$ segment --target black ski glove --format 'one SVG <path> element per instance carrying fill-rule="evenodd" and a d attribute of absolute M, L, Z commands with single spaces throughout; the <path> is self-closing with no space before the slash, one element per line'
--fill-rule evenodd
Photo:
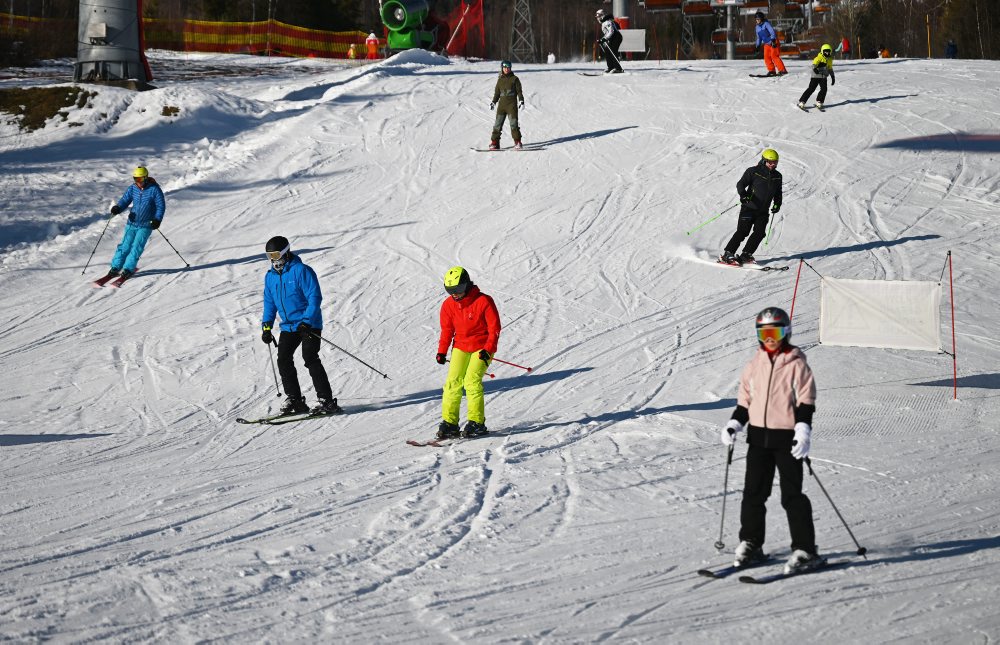
<path fill-rule="evenodd" d="M 272 329 L 270 325 L 264 325 L 261 337 L 262 341 L 266 344 L 271 344 L 275 341 L 271 330 Z"/>
<path fill-rule="evenodd" d="M 484 362 L 488 362 L 492 359 L 491 358 L 490 354 L 484 349 L 478 353 L 478 355 L 479 359 Z"/>
<path fill-rule="evenodd" d="M 748 194 L 745 195 L 741 197 L 741 204 L 746 205 L 748 205 L 752 203 L 752 195 L 748 193 Z"/>
<path fill-rule="evenodd" d="M 524 101 L 523 100 L 519 102 L 518 107 L 520 109 L 524 109 L 525 105 Z"/>
<path fill-rule="evenodd" d="M 309 324 L 305 322 L 301 322 L 297 327 L 297 331 L 301 334 L 310 334 L 315 331 Z"/>
<path fill-rule="evenodd" d="M 159 229 L 161 222 L 160 220 L 152 219 L 150 223 L 150 228 L 153 230 Z"/>
<path fill-rule="evenodd" d="M 774 204 L 773 204 L 771 209 L 771 213 L 774 214 L 778 213 L 780 211 L 781 205 L 777 203 L 776 203 Z"/>
<path fill-rule="evenodd" d="M 446 354 L 442 353 L 437 353 L 435 359 L 438 364 L 443 365 L 446 363 Z"/>
<path fill-rule="evenodd" d="M 830 76 L 831 82 L 831 86 L 835 85 L 835 76 L 831 70 Z"/>
<path fill-rule="evenodd" d="M 128 221 L 130 222 L 134 222 L 135 220 L 135 215 L 134 211 L 132 212 L 130 212 L 128 216 Z"/>
<path fill-rule="evenodd" d="M 122 211 L 121 207 L 116 204 L 115 204 L 111 206 L 110 213 L 113 217 L 121 213 Z"/>
<path fill-rule="evenodd" d="M 495 102 L 491 102 L 489 106 L 491 111 L 495 109 L 496 105 L 496 103 Z"/>

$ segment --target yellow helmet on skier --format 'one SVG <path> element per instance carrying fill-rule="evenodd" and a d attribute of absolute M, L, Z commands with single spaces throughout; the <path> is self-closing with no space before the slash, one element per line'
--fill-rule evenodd
<path fill-rule="evenodd" d="M 139 166 L 135 168 L 133 174 L 133 178 L 148 178 L 148 169 L 143 166 Z"/>
<path fill-rule="evenodd" d="M 779 159 L 779 155 L 773 148 L 769 148 L 764 150 L 762 154 L 762 158 L 766 161 L 772 161 L 777 162 Z"/>
<path fill-rule="evenodd" d="M 452 295 L 464 295 L 471 284 L 471 279 L 467 271 L 462 266 L 454 266 L 447 271 L 444 277 L 444 284 L 446 292 Z"/>

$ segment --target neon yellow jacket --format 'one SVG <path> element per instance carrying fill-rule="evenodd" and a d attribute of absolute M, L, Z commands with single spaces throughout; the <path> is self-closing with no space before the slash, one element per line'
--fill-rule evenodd
<path fill-rule="evenodd" d="M 834 77 L 833 64 L 833 57 L 828 57 L 820 53 L 812 60 L 812 78 L 826 78 L 827 76 Z"/>

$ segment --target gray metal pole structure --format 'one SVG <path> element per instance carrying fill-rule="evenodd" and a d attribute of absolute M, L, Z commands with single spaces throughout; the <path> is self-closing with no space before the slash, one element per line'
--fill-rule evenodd
<path fill-rule="evenodd" d="M 627 0 L 613 0 L 612 5 L 612 14 L 615 18 L 628 17 L 627 14 L 628 9 L 627 8 L 628 3 Z"/>
<path fill-rule="evenodd" d="M 140 17 L 138 11 L 138 0 L 80 0 L 79 7 L 78 40 L 78 54 L 73 80 L 87 82 L 133 82 L 140 86 L 147 84 L 151 79 L 140 42 Z"/>
<path fill-rule="evenodd" d="M 735 59 L 735 45 L 733 37 L 733 19 L 736 8 L 730 4 L 726 9 L 726 60 L 731 61 Z"/>

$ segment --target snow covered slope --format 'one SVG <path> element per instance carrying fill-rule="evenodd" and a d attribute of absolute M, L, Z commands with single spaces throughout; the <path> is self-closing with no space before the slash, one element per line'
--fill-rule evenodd
<path fill-rule="evenodd" d="M 545 151 L 482 155 L 492 124 L 493 62 L 448 61 L 416 51 L 363 69 L 325 62 L 159 53 L 151 63 L 175 73 L 145 94 L 103 87 L 91 104 L 31 135 L 0 127 L 0 295 L 9 321 L 0 335 L 0 367 L 8 377 L 0 394 L 0 634 L 13 640 L 431 642 L 985 642 L 1000 638 L 1000 516 L 996 499 L 1000 373 L 997 198 L 1000 143 L 996 62 L 899 60 L 840 62 L 825 114 L 794 109 L 808 76 L 806 62 L 792 61 L 784 79 L 750 79 L 760 62 L 636 62 L 620 77 L 584 77 L 590 63 L 522 67 L 524 141 Z M 806 260 L 795 306 L 795 341 L 806 349 L 820 388 L 812 452 L 814 470 L 869 555 L 863 559 L 814 479 L 807 478 L 821 552 L 847 566 L 763 587 L 697 577 L 694 570 L 730 560 L 737 537 L 744 445 L 731 467 L 722 553 L 717 553 L 725 453 L 717 437 L 735 402 L 735 379 L 755 348 L 752 318 L 764 305 L 790 306 L 800 258 Z M 268 428 L 234 423 L 277 407 L 268 351 L 259 339 L 264 241 L 281 233 L 317 272 L 324 290 L 325 336 L 392 377 L 384 378 L 329 347 L 323 361 L 348 416 Z M 937 280 L 949 249 L 954 253 L 960 400 L 952 401 L 950 357 L 925 353 L 817 346 L 819 277 Z M 504 325 L 498 357 L 535 369 L 530 373 L 496 363 L 486 385 L 489 436 L 443 449 L 407 447 L 405 441 L 433 436 L 445 371 L 434 362 L 443 273 L 456 263 L 497 301 Z M 760 274 L 710 264 L 735 227 L 735 209 L 688 237 L 688 231 L 736 202 L 735 182 L 766 146 L 780 151 L 786 202 L 759 257 L 793 270 Z M 121 291 L 92 290 L 87 281 L 104 273 L 124 223 L 105 216 L 139 162 L 165 187 L 169 207 L 161 230 L 184 259 L 155 234 L 135 276 Z M 790 541 L 777 493 L 769 504 L 768 550 L 783 561 Z"/>

